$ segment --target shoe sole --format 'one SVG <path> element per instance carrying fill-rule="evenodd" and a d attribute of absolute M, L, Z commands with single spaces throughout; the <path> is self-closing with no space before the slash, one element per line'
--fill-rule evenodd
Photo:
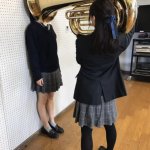
<path fill-rule="evenodd" d="M 44 128 L 41 128 L 41 133 L 44 134 L 53 139 L 55 139 L 59 138 L 59 134 L 57 137 L 51 137 Z"/>

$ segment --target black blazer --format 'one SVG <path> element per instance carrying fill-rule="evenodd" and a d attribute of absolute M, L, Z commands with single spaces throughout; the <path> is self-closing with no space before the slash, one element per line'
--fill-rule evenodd
<path fill-rule="evenodd" d="M 133 34 L 134 32 L 133 28 L 130 33 L 126 34 L 120 34 L 119 37 L 119 47 L 115 54 L 111 55 L 102 54 L 104 55 L 95 54 L 90 54 L 90 50 L 92 46 L 92 35 L 84 36 L 78 36 L 76 42 L 76 59 L 77 61 L 81 66 L 80 70 L 77 76 L 77 80 L 75 89 L 74 94 L 74 99 L 82 103 L 88 104 L 91 105 L 97 105 L 101 103 L 101 96 L 103 95 L 105 102 L 112 100 L 119 97 L 125 96 L 126 94 L 125 86 L 122 77 L 120 70 L 119 55 L 126 49 L 130 42 Z"/>
<path fill-rule="evenodd" d="M 50 25 L 50 30 L 45 26 L 43 26 L 39 23 L 35 21 L 29 24 L 26 30 L 26 41 L 27 51 L 30 67 L 32 76 L 34 81 L 36 81 L 42 78 L 41 75 L 42 72 L 45 72 L 49 73 L 54 71 L 58 69 L 59 67 L 59 62 L 57 52 L 57 44 L 55 31 L 53 29 L 52 25 Z"/>

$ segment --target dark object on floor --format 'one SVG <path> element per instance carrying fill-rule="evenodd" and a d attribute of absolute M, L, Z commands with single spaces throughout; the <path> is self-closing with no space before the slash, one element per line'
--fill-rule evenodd
<path fill-rule="evenodd" d="M 64 134 L 64 129 L 58 125 L 57 124 L 54 128 L 50 123 L 51 128 L 58 133 L 62 134 L 63 132 Z"/>
<path fill-rule="evenodd" d="M 104 146 L 100 146 L 98 150 L 106 150 L 106 148 Z"/>
<path fill-rule="evenodd" d="M 55 139 L 59 137 L 59 134 L 53 129 L 52 129 L 48 132 L 46 131 L 44 127 L 41 128 L 41 133 L 45 134 L 51 138 L 54 138 Z"/>

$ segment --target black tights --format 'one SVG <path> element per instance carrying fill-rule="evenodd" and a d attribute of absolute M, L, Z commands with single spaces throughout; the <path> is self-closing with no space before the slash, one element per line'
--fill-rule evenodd
<path fill-rule="evenodd" d="M 93 150 L 93 146 L 92 133 L 92 129 L 86 126 L 85 126 L 81 128 L 81 150 Z M 116 131 L 116 129 L 114 124 L 110 125 L 106 125 L 104 126 L 106 131 L 107 148 L 107 150 L 113 150 L 116 140 L 116 134 L 117 136 Z"/>
<path fill-rule="evenodd" d="M 92 150 L 93 148 L 93 144 L 92 133 L 92 129 L 86 126 L 85 126 L 81 128 L 81 150 Z"/>

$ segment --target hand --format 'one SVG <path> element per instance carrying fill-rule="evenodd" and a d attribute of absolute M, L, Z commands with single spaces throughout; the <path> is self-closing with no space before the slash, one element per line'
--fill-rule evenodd
<path fill-rule="evenodd" d="M 40 86 L 43 86 L 44 84 L 43 78 L 39 79 L 41 80 L 36 81 L 36 84 Z"/>

